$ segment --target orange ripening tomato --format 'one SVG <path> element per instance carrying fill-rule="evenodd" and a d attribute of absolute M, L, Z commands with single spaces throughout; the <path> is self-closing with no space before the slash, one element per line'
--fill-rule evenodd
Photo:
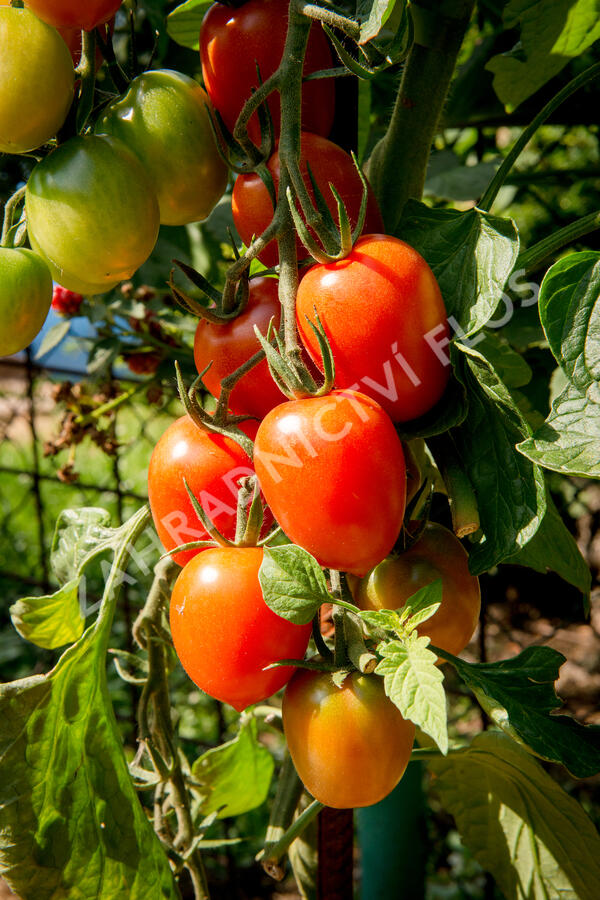
<path fill-rule="evenodd" d="M 67 0 L 26 0 L 26 4 L 40 19 L 57 28 L 78 28 L 90 31 L 112 18 L 121 4 L 121 0 Z"/>
<path fill-rule="evenodd" d="M 376 402 L 362 394 L 351 391 L 335 391 L 325 396 L 289 401 L 273 409 L 259 425 L 255 442 L 254 465 L 264 495 L 273 514 L 288 537 L 313 555 L 324 566 L 363 575 L 390 552 L 401 528 L 405 505 L 406 477 L 402 445 L 390 419 Z"/>
<path fill-rule="evenodd" d="M 272 695 L 287 683 L 295 669 L 289 666 L 266 669 L 270 664 L 283 659 L 301 659 L 305 654 L 311 632 L 311 625 L 296 625 L 273 613 L 264 601 L 258 575 L 263 556 L 262 548 L 211 548 L 189 562 L 179 575 L 173 589 L 170 607 L 170 625 L 175 649 L 184 669 L 197 686 L 215 698 L 231 705 L 239 711 Z"/>
<path fill-rule="evenodd" d="M 378 802 L 390 793 L 402 777 L 409 761 L 414 741 L 415 725 L 403 718 L 399 710 L 385 694 L 383 680 L 378 676 L 353 672 L 346 677 L 341 687 L 334 685 L 331 673 L 299 669 L 291 679 L 284 693 L 283 706 L 283 722 L 285 735 L 294 765 L 307 790 L 318 800 L 327 806 L 335 808 L 352 808 L 368 806 Z"/>
<path fill-rule="evenodd" d="M 469 643 L 478 623 L 480 611 L 480 588 L 478 578 L 470 573 L 468 567 L 468 556 L 462 545 L 452 532 L 437 523 L 429 522 L 419 540 L 409 549 L 396 557 L 385 559 L 361 580 L 348 579 L 356 604 L 364 610 L 400 609 L 411 595 L 437 579 L 442 579 L 442 602 L 436 613 L 416 628 L 420 636 L 429 636 L 433 645 L 455 655 L 459 654 Z"/>
<path fill-rule="evenodd" d="M 352 228 L 357 224 L 363 193 L 363 186 L 352 159 L 342 148 L 325 138 L 304 131 L 301 135 L 300 170 L 310 196 L 314 203 L 314 192 L 308 172 L 308 166 L 336 224 L 338 220 L 337 203 L 329 187 L 330 183 L 335 187 L 346 207 Z M 271 222 L 274 210 L 268 190 L 258 174 L 251 173 L 238 176 L 235 182 L 232 197 L 232 209 L 235 226 L 244 244 L 249 245 L 253 237 L 261 234 Z M 368 199 L 363 233 L 377 232 L 383 230 L 383 221 L 374 195 L 369 185 Z M 276 266 L 278 259 L 277 241 L 272 240 L 259 255 L 259 259 L 268 267 Z M 276 150 L 267 163 L 277 195 L 280 176 L 279 154 Z M 297 254 L 300 259 L 307 257 L 308 252 L 297 237 Z"/>
<path fill-rule="evenodd" d="M 320 356 L 316 337 L 307 320 L 315 321 L 318 315 L 330 342 L 335 364 L 335 386 L 360 391 L 377 400 L 395 422 L 404 422 L 421 416 L 434 406 L 443 395 L 450 375 L 450 361 L 444 348 L 450 342 L 446 310 L 436 279 L 423 257 L 406 243 L 394 237 L 377 234 L 360 237 L 349 255 L 339 262 L 315 265 L 306 272 L 299 286 L 296 311 L 300 335 L 314 361 L 319 364 Z"/>

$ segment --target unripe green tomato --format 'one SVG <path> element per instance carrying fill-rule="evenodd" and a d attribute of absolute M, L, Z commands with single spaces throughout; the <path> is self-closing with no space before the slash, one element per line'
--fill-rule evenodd
<path fill-rule="evenodd" d="M 22 248 L 16 249 L 0 248 L 0 357 L 11 355 L 26 348 L 42 328 L 51 305 L 53 286 L 49 269 L 40 257 L 30 250 Z"/>
<path fill-rule="evenodd" d="M 122 280 L 129 279 L 150 255 L 157 239 L 159 224 L 158 202 L 146 171 L 131 151 L 115 138 L 89 135 L 72 138 L 54 151 L 34 168 L 27 185 L 26 202 L 28 233 L 31 245 L 47 262 L 54 280 L 66 288 L 85 295 L 98 294 L 109 290 Z"/>
<path fill-rule="evenodd" d="M 211 127 L 208 109 L 209 101 L 204 89 L 188 76 L 169 70 L 148 71 L 133 80 L 125 94 L 107 106 L 96 124 L 96 133 L 111 135 L 123 141 L 133 151 L 149 173 L 159 200 L 161 224 L 181 225 L 205 219 L 223 194 L 227 184 L 227 168 L 218 154 Z"/>
<path fill-rule="evenodd" d="M 348 578 L 355 603 L 363 610 L 399 609 L 417 591 L 438 579 L 442 579 L 442 602 L 436 613 L 417 628 L 419 635 L 430 637 L 432 644 L 455 655 L 461 652 L 468 644 L 478 623 L 480 611 L 480 588 L 478 578 L 469 572 L 467 554 L 460 542 L 451 531 L 436 523 L 430 522 L 426 526 L 422 535 L 410 549 L 396 557 L 389 557 L 372 569 L 363 579 Z"/>
<path fill-rule="evenodd" d="M 335 686 L 331 673 L 298 669 L 287 685 L 283 700 L 283 726 L 290 753 L 296 769 L 307 790 L 320 802 L 334 808 L 354 808 L 372 805 L 387 796 L 400 780 L 410 759 L 415 733 L 415 724 L 403 718 L 399 710 L 386 695 L 382 677 L 353 672 L 346 677 L 341 687 Z"/>
<path fill-rule="evenodd" d="M 54 136 L 63 124 L 73 99 L 74 69 L 69 51 L 64 41 L 57 31 L 40 20 L 28 9 L 7 7 L 0 8 L 0 152 L 15 154 L 29 152 L 44 144 Z"/>

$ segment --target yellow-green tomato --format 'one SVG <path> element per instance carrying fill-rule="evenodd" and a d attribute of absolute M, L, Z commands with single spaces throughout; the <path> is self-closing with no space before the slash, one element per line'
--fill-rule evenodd
<path fill-rule="evenodd" d="M 33 150 L 50 140 L 63 124 L 73 99 L 74 69 L 70 53 L 64 40 L 56 30 L 43 22 L 27 9 L 4 6 L 0 10 L 0 152 L 19 154 Z"/>
<path fill-rule="evenodd" d="M 49 311 L 53 292 L 52 279 L 48 268 L 41 258 L 30 250 L 22 248 L 16 249 L 0 248 L 0 357 L 11 355 L 25 349 L 36 336 L 42 327 Z"/>
<path fill-rule="evenodd" d="M 135 153 L 149 173 L 159 199 L 161 223 L 168 225 L 183 225 L 206 218 L 222 195 L 227 183 L 227 169 L 218 154 L 210 123 L 208 96 L 201 86 L 185 75 L 169 70 L 148 71 L 133 80 L 125 94 L 107 106 L 97 122 L 96 133 L 113 135 L 123 141 Z"/>
<path fill-rule="evenodd" d="M 439 524 L 430 522 L 419 539 L 410 549 L 396 557 L 389 557 L 376 566 L 363 579 L 352 579 L 350 585 L 355 601 L 360 608 L 365 610 L 398 609 L 418 590 L 438 579 L 442 579 L 442 602 L 436 613 L 417 628 L 419 634 L 429 636 L 432 644 L 455 655 L 461 652 L 470 641 L 478 622 L 480 610 L 480 588 L 478 578 L 470 573 L 468 567 L 468 555 L 454 534 Z"/>
<path fill-rule="evenodd" d="M 386 695 L 382 677 L 354 672 L 346 677 L 341 687 L 336 686 L 330 673 L 299 669 L 287 685 L 283 700 L 283 726 L 290 753 L 296 769 L 307 790 L 320 802 L 334 808 L 353 808 L 371 805 L 383 799 L 399 782 L 409 761 L 415 734 L 414 724 L 403 718 L 399 710 Z"/>
<path fill-rule="evenodd" d="M 149 256 L 157 239 L 159 224 L 159 212 L 156 194 L 143 166 L 129 149 L 115 138 L 89 135 L 71 138 L 34 167 L 27 186 L 26 201 L 28 232 L 31 245 L 47 262 L 54 280 L 66 288 L 85 295 L 106 292 L 122 280 L 130 278 Z"/>

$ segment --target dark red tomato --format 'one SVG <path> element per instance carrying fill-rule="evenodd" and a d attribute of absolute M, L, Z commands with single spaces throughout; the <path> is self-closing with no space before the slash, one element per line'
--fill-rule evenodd
<path fill-rule="evenodd" d="M 278 298 L 278 282 L 276 278 L 256 277 L 249 282 L 249 298 L 246 308 L 238 317 L 224 324 L 213 324 L 204 319 L 199 320 L 194 343 L 194 356 L 198 371 L 202 372 L 212 360 L 212 365 L 203 377 L 204 383 L 215 397 L 219 396 L 222 380 L 245 362 L 261 348 L 253 329 L 256 324 L 262 334 L 266 334 L 270 320 L 274 319 L 274 327 L 278 329 L 280 318 L 280 304 Z M 263 360 L 239 381 L 230 395 L 230 409 L 235 413 L 246 414 L 262 418 L 273 408 L 283 402 L 285 398 L 271 377 L 266 360 Z"/>
<path fill-rule="evenodd" d="M 121 0 L 69 0 L 26 0 L 26 4 L 40 19 L 57 28 L 77 28 L 89 31 L 112 18 L 121 4 Z"/>
<path fill-rule="evenodd" d="M 252 89 L 259 86 L 257 67 L 263 82 L 277 70 L 282 58 L 288 22 L 288 0 L 250 0 L 236 8 L 217 3 L 210 7 L 204 18 L 200 34 L 200 52 L 203 80 L 211 101 L 222 117 L 228 129 L 232 132 L 245 101 L 250 97 Z M 328 136 L 333 123 L 335 96 L 333 78 L 305 83 L 302 93 L 302 126 L 305 130 Z M 333 63 L 330 48 L 320 25 L 312 24 L 303 70 L 305 75 L 332 67 Z M 268 102 L 276 136 L 280 128 L 280 102 L 278 92 L 270 94 Z M 260 126 L 256 112 L 249 122 L 249 135 L 257 144 L 260 140 Z"/>
<path fill-rule="evenodd" d="M 208 549 L 188 563 L 178 577 L 173 590 L 170 607 L 170 625 L 175 649 L 184 669 L 198 687 L 218 700 L 228 703 L 239 711 L 272 695 L 286 684 L 295 670 L 288 666 L 265 670 L 266 666 L 283 659 L 304 658 L 311 632 L 311 625 L 296 625 L 278 616 L 269 609 L 264 601 L 258 577 L 264 551 L 258 548 Z"/>
<path fill-rule="evenodd" d="M 362 394 L 352 391 L 335 391 L 324 397 L 289 401 L 273 409 L 259 426 L 255 442 L 255 467 L 262 489 L 273 514 L 289 538 L 315 556 L 321 565 L 361 575 L 384 558 L 394 545 L 402 523 L 405 504 L 406 475 L 402 446 L 390 419 L 376 402 Z"/>
<path fill-rule="evenodd" d="M 378 676 L 354 672 L 347 676 L 340 688 L 335 685 L 330 673 L 298 669 L 287 686 L 283 700 L 283 718 L 284 730 L 291 756 L 297 771 L 307 790 L 318 800 L 327 806 L 335 808 L 352 808 L 368 806 L 381 801 L 399 782 L 409 761 L 415 734 L 415 725 L 403 718 L 399 710 L 385 694 L 383 680 Z"/>
<path fill-rule="evenodd" d="M 62 316 L 77 316 L 84 298 L 81 294 L 69 290 L 59 285 L 55 285 L 53 291 L 51 307 L 58 314 Z"/>
<path fill-rule="evenodd" d="M 170 550 L 184 543 L 196 540 L 207 540 L 208 536 L 194 510 L 184 485 L 184 478 L 210 519 L 224 536 L 231 540 L 235 538 L 237 491 L 239 478 L 254 474 L 251 462 L 239 445 L 231 438 L 201 430 L 188 416 L 183 416 L 171 424 L 163 434 L 154 448 L 150 461 L 148 475 L 149 501 L 156 529 L 166 550 Z M 175 554 L 174 559 L 183 566 L 201 551 L 197 549 Z M 255 423 L 248 422 L 243 428 L 252 438 L 256 429 Z"/>
<path fill-rule="evenodd" d="M 323 325 L 330 342 L 335 362 L 335 383 L 337 387 L 359 390 L 377 400 L 394 421 L 404 422 L 422 415 L 435 405 L 444 392 L 450 373 L 449 359 L 445 350 L 449 334 L 445 307 L 436 279 L 423 257 L 406 243 L 386 235 L 367 235 L 358 241 L 349 255 L 341 261 L 326 265 L 314 265 L 304 276 L 299 287 L 297 301 L 297 321 L 301 337 L 315 362 L 319 362 L 318 345 L 305 317 L 315 320 L 315 309 Z"/>
<path fill-rule="evenodd" d="M 123 354 L 125 361 L 130 371 L 135 374 L 140 375 L 150 375 L 155 373 L 161 361 L 161 354 L 155 351 L 148 352 L 135 352 Z"/>
<path fill-rule="evenodd" d="M 429 523 L 418 541 L 408 550 L 397 557 L 390 557 L 379 564 L 364 578 L 350 584 L 356 604 L 363 610 L 400 609 L 411 595 L 437 579 L 442 579 L 442 602 L 437 612 L 416 629 L 420 635 L 429 636 L 433 644 L 455 655 L 461 652 L 468 644 L 478 623 L 480 610 L 480 593 L 479 580 L 468 571 L 468 556 L 460 542 L 451 531 L 436 523 Z"/>
<path fill-rule="evenodd" d="M 326 139 L 315 134 L 303 133 L 301 139 L 300 168 L 309 193 L 314 201 L 314 193 L 308 173 L 308 165 L 334 219 L 337 224 L 337 204 L 329 186 L 330 182 L 335 187 L 345 204 L 353 229 L 357 222 L 362 198 L 362 184 L 351 157 L 337 145 Z M 258 174 L 239 175 L 235 182 L 232 197 L 232 206 L 234 222 L 240 236 L 247 246 L 253 236 L 261 234 L 272 220 L 273 206 L 267 189 Z M 363 229 L 365 233 L 382 231 L 383 227 L 382 217 L 370 187 L 365 222 Z M 278 264 L 278 254 L 276 241 L 272 241 L 258 257 L 268 268 Z M 277 194 L 280 175 L 279 154 L 275 152 L 268 163 Z M 298 238 L 297 251 L 299 258 L 304 258 L 309 254 Z"/>

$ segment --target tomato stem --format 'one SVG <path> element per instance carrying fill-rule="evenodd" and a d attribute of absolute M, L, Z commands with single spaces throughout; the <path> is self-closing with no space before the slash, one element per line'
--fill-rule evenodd
<path fill-rule="evenodd" d="M 451 434 L 448 433 L 428 439 L 427 444 L 433 455 L 440 471 L 448 492 L 448 496 L 452 518 L 454 533 L 459 537 L 464 537 L 477 531 L 480 527 L 480 523 L 477 499 L 470 480 L 462 465 Z"/>
<path fill-rule="evenodd" d="M 76 72 L 80 79 L 76 118 L 77 132 L 81 133 L 85 127 L 93 108 L 95 85 L 95 73 L 96 67 L 95 62 L 96 40 L 94 31 L 89 32 L 82 30 L 81 35 L 81 58 Z"/>
<path fill-rule="evenodd" d="M 16 190 L 6 202 L 4 208 L 4 214 L 2 232 L 0 242 L 0 246 L 5 247 L 12 247 L 14 246 L 10 238 L 13 227 L 14 216 L 17 208 L 25 196 L 26 188 L 26 184 Z"/>
<path fill-rule="evenodd" d="M 591 213 L 564 227 L 554 232 L 528 249 L 520 254 L 515 265 L 515 270 L 524 269 L 528 271 L 534 270 L 551 255 L 555 254 L 559 250 L 583 236 L 600 228 L 600 210 Z"/>

